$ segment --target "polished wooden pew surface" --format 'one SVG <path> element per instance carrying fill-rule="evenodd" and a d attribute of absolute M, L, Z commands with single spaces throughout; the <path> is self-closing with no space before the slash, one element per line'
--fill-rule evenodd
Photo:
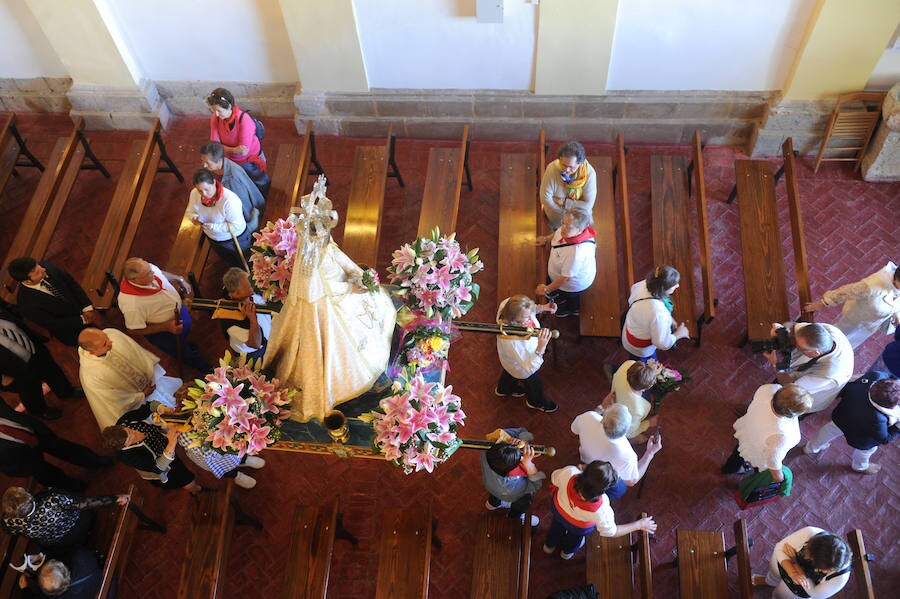
<path fill-rule="evenodd" d="M 597 178 L 597 195 L 593 208 L 594 228 L 596 232 L 596 251 L 595 258 L 597 271 L 594 283 L 581 295 L 580 335 L 587 336 L 619 337 L 620 333 L 620 319 L 621 311 L 618 263 L 617 226 L 613 180 L 613 169 L 611 157 L 605 156 L 592 156 L 587 159 L 595 170 Z"/>
<path fill-rule="evenodd" d="M 719 531 L 698 531 L 678 529 L 676 535 L 680 595 L 680 599 L 724 599 L 728 597 L 728 588 L 726 576 L 725 546 L 723 533 Z"/>
<path fill-rule="evenodd" d="M 363 146 L 356 149 L 343 237 L 341 247 L 344 252 L 355 261 L 375 268 L 377 259 L 381 216 L 383 209 L 388 160 L 388 146 Z"/>
<path fill-rule="evenodd" d="M 338 503 L 335 499 L 331 504 L 324 506 L 298 505 L 294 508 L 290 532 L 290 545 L 284 584 L 282 594 L 282 599 L 303 599 L 324 598 L 326 595 L 338 516 Z"/>
<path fill-rule="evenodd" d="M 501 154 L 498 254 L 497 270 L 498 274 L 497 293 L 498 301 L 520 292 L 530 296 L 538 281 L 538 261 L 545 259 L 535 243 L 538 223 L 534 205 L 537 182 L 536 169 L 536 156 L 532 154 Z"/>
<path fill-rule="evenodd" d="M 376 590 L 376 599 L 423 599 L 427 597 L 432 543 L 432 519 L 430 507 L 423 509 L 388 508 L 384 513 L 379 552 L 379 561 Z"/>

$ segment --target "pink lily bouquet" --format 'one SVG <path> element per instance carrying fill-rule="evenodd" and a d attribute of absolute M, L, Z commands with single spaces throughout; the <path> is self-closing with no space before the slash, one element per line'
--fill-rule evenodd
<path fill-rule="evenodd" d="M 657 407 L 662 398 L 669 393 L 678 391 L 683 383 L 689 382 L 691 378 L 687 373 L 683 373 L 664 365 L 659 372 L 655 384 L 649 389 L 654 400 L 654 406 Z"/>
<path fill-rule="evenodd" d="M 473 276 L 484 269 L 483 263 L 479 260 L 477 247 L 464 254 L 455 238 L 455 233 L 448 237 L 440 235 L 440 230 L 435 227 L 428 238 L 422 237 L 409 244 L 405 244 L 393 253 L 393 260 L 387 270 L 391 283 L 399 285 L 399 295 L 403 296 L 410 310 L 421 313 L 431 319 L 436 313 L 445 320 L 461 317 L 471 308 L 478 297 L 480 286 L 473 282 Z"/>
<path fill-rule="evenodd" d="M 280 307 L 287 298 L 298 241 L 293 219 L 289 218 L 270 222 L 257 232 L 253 233 L 254 243 L 251 249 L 250 265 L 253 283 L 267 303 L 274 304 Z"/>
<path fill-rule="evenodd" d="M 217 369 L 202 380 L 196 379 L 181 402 L 183 410 L 193 410 L 187 434 L 193 445 L 211 449 L 223 454 L 254 455 L 281 438 L 280 424 L 290 416 L 289 405 L 297 391 L 280 386 L 278 379 L 269 379 L 261 373 L 259 361 L 247 361 L 244 355 L 234 356 L 227 350 Z"/>
<path fill-rule="evenodd" d="M 456 434 L 457 429 L 464 423 L 465 415 L 461 408 L 461 399 L 452 393 L 452 386 L 445 387 L 438 382 L 426 382 L 420 373 L 410 377 L 409 370 L 404 370 L 394 383 L 391 396 L 381 400 L 378 408 L 359 417 L 364 421 L 372 423 L 374 432 L 373 445 L 375 450 L 383 454 L 385 458 L 403 469 L 405 474 L 421 471 L 433 472 L 436 465 L 447 460 L 462 443 Z"/>

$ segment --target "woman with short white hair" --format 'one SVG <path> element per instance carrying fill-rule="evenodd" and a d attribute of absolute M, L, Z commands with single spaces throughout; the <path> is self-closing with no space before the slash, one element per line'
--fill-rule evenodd
<path fill-rule="evenodd" d="M 556 316 L 561 317 L 578 314 L 580 307 L 580 296 L 594 281 L 596 274 L 596 233 L 592 227 L 593 221 L 590 213 L 578 208 L 573 208 L 566 211 L 562 219 L 562 226 L 551 235 L 537 237 L 537 245 L 550 244 L 550 254 L 548 262 L 548 280 L 546 284 L 537 284 L 536 293 L 544 296 L 557 304 Z"/>

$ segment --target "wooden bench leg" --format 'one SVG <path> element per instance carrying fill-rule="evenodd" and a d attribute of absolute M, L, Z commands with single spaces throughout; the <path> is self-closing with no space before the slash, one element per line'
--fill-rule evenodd
<path fill-rule="evenodd" d="M 325 171 L 317 159 L 315 141 L 315 133 L 310 133 L 310 167 L 308 174 L 316 176 L 321 175 L 325 175 Z"/>
<path fill-rule="evenodd" d="M 467 138 L 466 143 L 464 161 L 464 171 L 466 176 L 466 180 L 467 186 L 470 192 L 474 191 L 469 166 L 469 141 Z"/>
<path fill-rule="evenodd" d="M 442 542 L 437 535 L 438 519 L 432 516 L 432 546 L 438 549 L 442 548 Z"/>
<path fill-rule="evenodd" d="M 263 526 L 259 520 L 251 516 L 242 510 L 238 502 L 232 496 L 231 504 L 235 512 L 235 523 L 241 525 L 249 525 L 260 531 L 263 530 Z"/>
<path fill-rule="evenodd" d="M 160 157 L 167 165 L 167 167 L 157 168 L 159 172 L 173 173 L 179 182 L 184 182 L 184 178 L 168 154 L 163 140 L 158 129 L 154 130 L 154 139 L 160 151 Z"/>
<path fill-rule="evenodd" d="M 336 519 L 335 538 L 349 541 L 355 548 L 358 544 L 358 539 L 344 527 L 343 520 L 343 514 L 339 513 Z"/>
<path fill-rule="evenodd" d="M 128 503 L 128 510 L 135 514 L 136 517 L 140 520 L 141 524 L 139 528 L 147 530 L 151 530 L 165 534 L 167 530 L 165 526 L 147 516 L 140 508 L 133 503 Z"/>
<path fill-rule="evenodd" d="M 401 188 L 405 187 L 404 183 L 395 159 L 395 136 L 391 134 L 389 148 L 388 165 L 389 167 L 387 177 L 396 178 Z"/>
<path fill-rule="evenodd" d="M 28 167 L 36 167 L 40 172 L 44 172 L 45 168 L 41 162 L 35 157 L 27 147 L 24 140 L 18 131 L 17 127 L 13 124 L 9 128 L 19 147 L 20 151 L 19 153 L 27 158 L 28 162 L 17 162 L 15 166 Z M 14 168 L 13 173 L 17 177 L 18 175 Z"/>
<path fill-rule="evenodd" d="M 85 152 L 85 157 L 92 163 L 88 165 L 83 165 L 79 168 L 86 170 L 100 170 L 103 175 L 108 179 L 111 177 L 109 172 L 102 164 L 94 153 L 86 137 L 81 129 L 77 129 L 76 134 Z"/>
<path fill-rule="evenodd" d="M 730 192 L 727 200 L 727 204 L 732 204 L 735 199 L 736 199 L 737 195 L 737 186 L 735 185 Z"/>

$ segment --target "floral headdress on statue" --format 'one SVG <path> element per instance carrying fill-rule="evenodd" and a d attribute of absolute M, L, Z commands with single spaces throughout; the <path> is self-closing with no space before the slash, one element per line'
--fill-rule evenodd
<path fill-rule="evenodd" d="M 317 265 L 322 251 L 329 243 L 331 232 L 338 220 L 337 212 L 332 209 L 332 201 L 326 197 L 326 177 L 320 174 L 310 194 L 302 197 L 299 206 L 291 209 L 291 214 L 295 222 L 294 228 L 297 235 L 297 242 L 298 252 L 305 266 L 313 267 Z"/>

